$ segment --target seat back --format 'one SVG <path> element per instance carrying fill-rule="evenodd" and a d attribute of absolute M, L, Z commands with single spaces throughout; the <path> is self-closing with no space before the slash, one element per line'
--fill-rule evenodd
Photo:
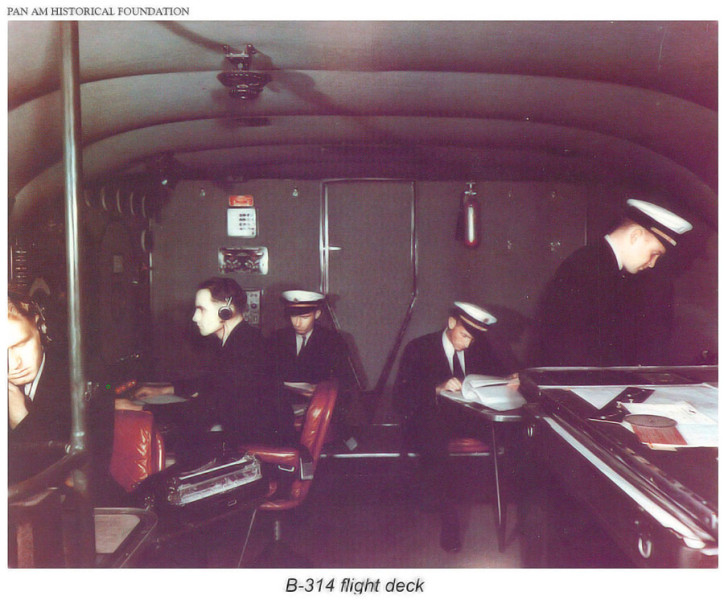
<path fill-rule="evenodd" d="M 127 492 L 131 492 L 148 476 L 161 470 L 165 463 L 165 449 L 163 439 L 155 426 L 153 414 L 146 411 L 122 410 L 114 410 L 114 427 L 113 446 L 110 464 L 110 473 L 114 480 Z"/>
<path fill-rule="evenodd" d="M 305 417 L 304 423 L 300 437 L 300 443 L 308 449 L 315 464 L 318 460 L 322 447 L 325 442 L 331 423 L 331 419 L 336 402 L 338 389 L 338 383 L 334 381 L 323 381 L 318 384 L 310 401 Z"/>
<path fill-rule="evenodd" d="M 301 435 L 300 442 L 310 453 L 315 469 L 329 428 L 337 397 L 338 385 L 336 381 L 323 381 L 318 384 L 312 397 L 306 413 Z M 259 509 L 269 511 L 280 511 L 292 509 L 302 503 L 311 488 L 312 480 L 297 478 L 292 483 L 288 498 L 275 498 L 268 500 L 261 505 Z"/>

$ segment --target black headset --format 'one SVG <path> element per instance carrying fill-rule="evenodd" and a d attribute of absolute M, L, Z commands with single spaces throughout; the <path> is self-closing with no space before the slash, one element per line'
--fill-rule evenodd
<path fill-rule="evenodd" d="M 8 289 L 8 299 L 14 304 L 20 315 L 35 323 L 41 337 L 41 342 L 44 347 L 48 343 L 53 340 L 48 333 L 48 329 L 45 314 L 44 308 L 40 302 L 34 298 L 29 297 L 27 294 L 14 290 Z"/>
<path fill-rule="evenodd" d="M 233 297 L 227 297 L 225 300 L 226 304 L 218 309 L 218 315 L 221 320 L 224 321 L 231 319 L 234 313 L 232 306 Z"/>

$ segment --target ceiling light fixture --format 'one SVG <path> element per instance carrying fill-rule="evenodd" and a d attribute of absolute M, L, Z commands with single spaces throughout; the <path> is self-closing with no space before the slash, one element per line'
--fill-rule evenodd
<path fill-rule="evenodd" d="M 218 75 L 219 81 L 228 89 L 229 95 L 233 98 L 244 100 L 251 100 L 256 98 L 271 79 L 268 73 L 259 72 L 250 70 L 253 55 L 258 52 L 252 44 L 247 44 L 244 51 L 240 53 L 234 52 L 228 44 L 223 46 L 225 57 L 236 67 L 236 71 L 224 71 Z"/>

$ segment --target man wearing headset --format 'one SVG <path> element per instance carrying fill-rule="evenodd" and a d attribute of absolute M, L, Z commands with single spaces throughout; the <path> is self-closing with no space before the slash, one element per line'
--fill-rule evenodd
<path fill-rule="evenodd" d="M 70 435 L 70 396 L 67 364 L 62 353 L 51 348 L 44 317 L 40 306 L 22 293 L 10 290 L 8 300 L 8 324 L 7 333 L 8 355 L 8 438 L 10 450 L 9 479 L 11 483 L 30 477 L 59 459 L 63 454 Z M 46 445 L 44 450 L 21 447 L 41 442 Z M 53 450 L 52 442 L 56 442 L 57 451 Z"/>
<path fill-rule="evenodd" d="M 233 444 L 250 441 L 276 443 L 281 419 L 292 418 L 291 410 L 283 416 L 277 408 L 272 391 L 269 367 L 265 362 L 266 352 L 261 332 L 244 321 L 243 312 L 246 306 L 246 294 L 235 280 L 228 278 L 214 277 L 201 283 L 197 288 L 193 320 L 202 336 L 216 338 L 214 358 L 209 370 L 197 377 L 175 381 L 170 385 L 141 385 L 133 396 L 139 401 L 161 394 L 173 394 L 190 400 L 177 406 L 170 412 L 182 421 L 183 443 L 189 451 L 196 445 L 201 444 L 209 431 L 222 429 L 224 438 Z M 152 407 L 153 411 L 163 416 L 163 407 Z"/>

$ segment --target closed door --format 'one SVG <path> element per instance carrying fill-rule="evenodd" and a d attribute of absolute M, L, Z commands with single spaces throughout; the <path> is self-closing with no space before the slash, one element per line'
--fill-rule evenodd
<path fill-rule="evenodd" d="M 355 364 L 364 389 L 376 387 L 405 318 L 415 285 L 414 248 L 414 188 L 412 183 L 397 181 L 344 181 L 325 184 L 322 237 L 323 289 L 327 293 L 340 330 L 349 342 Z"/>

